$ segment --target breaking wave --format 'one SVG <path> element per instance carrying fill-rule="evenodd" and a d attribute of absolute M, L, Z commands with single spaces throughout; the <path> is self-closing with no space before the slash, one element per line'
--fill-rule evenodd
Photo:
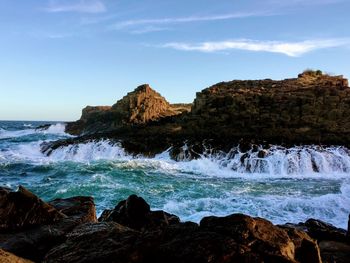
<path fill-rule="evenodd" d="M 40 142 L 36 142 L 29 144 L 23 144 L 12 150 L 12 156 L 19 158 L 22 156 L 25 160 L 29 160 L 43 162 L 56 162 L 69 161 L 87 163 L 103 160 L 114 162 L 116 166 L 120 166 L 134 168 L 149 168 L 156 169 L 165 173 L 189 173 L 193 176 L 208 177 L 229 177 L 250 176 L 251 178 L 263 176 L 274 177 L 286 177 L 293 176 L 306 177 L 310 176 L 337 177 L 348 177 L 350 174 L 350 150 L 344 147 L 297 146 L 297 147 L 286 148 L 279 146 L 273 146 L 268 149 L 251 150 L 244 153 L 239 151 L 239 147 L 236 147 L 227 153 L 205 154 L 201 155 L 201 158 L 191 160 L 175 161 L 170 158 L 169 153 L 171 149 L 157 155 L 153 158 L 149 158 L 142 156 L 134 156 L 130 155 L 123 149 L 119 143 L 115 143 L 108 140 L 102 140 L 100 141 L 76 144 L 57 148 L 48 156 L 40 152 Z"/>
<path fill-rule="evenodd" d="M 43 128 L 35 129 L 35 128 L 20 130 L 13 130 L 13 131 L 0 128 L 0 139 L 8 139 L 21 137 L 36 134 L 50 134 L 66 136 L 71 136 L 65 133 L 65 127 L 66 125 L 62 123 L 58 123 L 56 124 L 51 125 L 47 128 Z M 32 127 L 32 125 L 30 124 L 25 124 L 23 125 L 28 125 L 24 127 Z"/>

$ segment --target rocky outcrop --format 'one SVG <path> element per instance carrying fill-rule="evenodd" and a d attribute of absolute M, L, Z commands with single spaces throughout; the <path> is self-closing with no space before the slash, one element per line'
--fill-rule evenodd
<path fill-rule="evenodd" d="M 304 233 L 296 232 L 289 236 L 288 232 L 273 225 L 265 220 L 238 214 L 223 218 L 204 218 L 199 226 L 193 223 L 186 223 L 176 224 L 162 230 L 154 231 L 139 232 L 112 222 L 95 224 L 85 224 L 75 229 L 69 236 L 66 242 L 54 248 L 46 255 L 45 262 L 180 262 L 311 262 L 321 262 L 317 244 Z"/>
<path fill-rule="evenodd" d="M 255 218 L 241 214 L 234 214 L 224 217 L 204 217 L 199 224 L 188 222 L 179 222 L 179 218 L 162 211 L 152 211 L 146 201 L 140 197 L 133 195 L 122 201 L 112 210 L 106 210 L 97 222 L 93 199 L 89 197 L 75 197 L 64 199 L 56 199 L 48 203 L 42 202 L 41 206 L 33 206 L 32 213 L 42 214 L 42 206 L 49 206 L 64 216 L 57 221 L 51 222 L 42 222 L 38 225 L 30 225 L 26 228 L 11 230 L 5 233 L 0 233 L 0 262 L 31 262 L 22 258 L 27 258 L 36 262 L 175 262 L 292 262 L 316 263 L 321 262 L 348 262 L 350 249 L 350 243 L 346 236 L 346 231 L 334 227 L 322 221 L 311 219 L 297 225 L 289 224 L 277 226 L 262 218 Z M 22 209 L 12 205 L 12 199 L 2 199 L 1 206 L 11 210 Z M 0 217 L 4 218 L 12 214 L 5 210 L 0 210 Z M 26 196 L 36 199 L 41 200 L 26 190 Z M 12 193 L 10 189 L 3 188 L 6 194 Z"/>
<path fill-rule="evenodd" d="M 322 221 L 314 219 L 309 219 L 304 223 L 300 223 L 296 225 L 290 224 L 286 224 L 285 226 L 281 226 L 282 228 L 285 227 L 293 229 L 298 229 L 307 233 L 311 237 L 318 241 L 320 249 L 323 262 L 330 262 L 345 263 L 349 262 L 350 254 L 350 240 L 346 237 L 347 231 L 343 229 L 337 228 L 332 225 Z"/>
<path fill-rule="evenodd" d="M 12 192 L 6 188 L 6 195 L 12 198 L 2 198 L 0 204 L 1 204 L 0 215 L 2 222 L 10 222 L 7 228 L 0 232 L 0 248 L 1 248 L 18 256 L 38 262 L 42 260 L 47 251 L 53 247 L 65 241 L 66 235 L 76 227 L 81 224 L 89 222 L 97 222 L 94 203 L 92 197 L 76 197 L 65 199 L 56 199 L 49 203 L 44 202 L 21 186 L 18 192 Z M 16 199 L 15 205 L 13 199 Z"/>
<path fill-rule="evenodd" d="M 107 221 L 105 222 L 113 221 L 120 224 L 137 230 L 157 228 L 161 227 L 165 227 L 170 225 L 179 223 L 181 221 L 177 216 L 169 214 L 163 211 L 151 211 L 149 206 L 143 198 L 135 195 L 131 195 L 130 197 L 125 200 L 121 201 L 113 210 L 105 210 L 99 219 L 99 221 Z"/>
<path fill-rule="evenodd" d="M 165 118 L 181 114 L 189 110 L 191 106 L 184 104 L 169 104 L 165 98 L 151 88 L 147 83 L 138 87 L 132 92 L 129 93 L 112 106 L 95 106 L 97 107 L 88 106 L 83 109 L 81 117 L 79 121 L 67 124 L 67 131 L 73 134 L 80 134 L 82 133 L 89 134 L 97 132 L 114 130 L 123 126 L 134 125 L 143 125 L 147 123 L 156 121 Z"/>
<path fill-rule="evenodd" d="M 341 76 L 330 76 L 312 71 L 306 71 L 297 78 L 275 81 L 269 79 L 249 81 L 233 81 L 219 83 L 197 94 L 191 113 L 191 118 L 202 120 L 191 124 L 196 130 L 218 127 L 234 138 L 250 138 L 264 140 L 269 142 L 310 143 L 321 143 L 348 144 L 350 127 L 350 90 L 348 86 L 348 81 Z"/>
<path fill-rule="evenodd" d="M 152 156 L 172 147 L 170 154 L 175 159 L 196 158 L 208 148 L 215 151 L 228 151 L 234 146 L 240 143 L 247 145 L 257 144 L 261 145 L 278 144 L 286 146 L 302 144 L 341 145 L 350 147 L 350 90 L 347 79 L 340 76 L 330 76 L 319 71 L 312 71 L 308 70 L 294 78 L 277 81 L 268 79 L 260 80 L 237 80 L 219 83 L 197 93 L 196 97 L 190 111 L 187 104 L 170 104 L 159 94 L 146 85 L 141 86 L 120 100 L 113 107 L 91 108 L 84 109 L 82 118 L 78 121 L 67 125 L 67 131 L 76 135 L 83 135 L 76 138 L 48 143 L 42 149 L 49 155 L 52 149 L 71 144 L 103 139 L 110 139 L 118 142 L 131 154 L 142 154 Z M 184 141 L 188 147 L 183 149 Z"/>
<path fill-rule="evenodd" d="M 155 91 L 147 84 L 138 87 L 132 92 L 129 93 L 115 104 L 111 107 L 114 111 L 120 113 L 122 118 L 123 123 L 130 124 L 144 124 L 148 122 L 158 120 L 162 118 L 179 114 L 182 112 L 175 111 L 175 109 L 167 102 L 165 98 Z"/>
<path fill-rule="evenodd" d="M 15 230 L 26 228 L 36 225 L 49 224 L 60 220 L 65 217 L 65 215 L 56 210 L 54 207 L 44 202 L 36 196 L 23 187 L 20 186 L 17 192 L 13 192 L 8 189 L 4 188 L 0 188 L 0 232 Z"/>

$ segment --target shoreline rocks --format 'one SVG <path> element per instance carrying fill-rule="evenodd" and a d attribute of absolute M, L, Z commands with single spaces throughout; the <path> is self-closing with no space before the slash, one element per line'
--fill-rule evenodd
<path fill-rule="evenodd" d="M 210 216 L 203 218 L 199 224 L 188 222 L 181 222 L 177 216 L 169 214 L 163 211 L 152 211 L 146 201 L 140 197 L 133 195 L 117 204 L 113 210 L 105 210 L 97 222 L 96 217 L 95 206 L 91 197 L 73 197 L 65 199 L 58 199 L 45 203 L 21 186 L 19 192 L 15 192 L 5 189 L 6 193 L 0 196 L 0 208 L 0 218 L 4 223 L 8 218 L 9 212 L 5 209 L 11 207 L 12 201 L 5 196 L 11 193 L 20 193 L 25 192 L 31 197 L 32 211 L 41 214 L 41 207 L 36 205 L 39 200 L 64 216 L 57 221 L 40 222 L 40 225 L 31 225 L 26 228 L 14 229 L 9 225 L 5 232 L 0 232 L 0 262 L 10 262 L 7 258 L 13 258 L 13 262 L 31 262 L 15 258 L 17 256 L 37 262 L 172 262 L 297 262 L 313 263 L 318 262 L 348 262 L 350 242 L 345 238 L 346 232 L 323 222 L 313 219 L 297 225 L 288 224 L 281 226 L 274 225 L 268 220 L 241 214 L 234 214 L 223 217 Z"/>
<path fill-rule="evenodd" d="M 209 141 L 212 148 L 218 151 L 226 151 L 228 147 L 241 142 L 245 144 L 266 144 L 289 145 L 313 144 L 320 145 L 337 145 L 350 146 L 350 89 L 348 85 L 348 81 L 341 76 L 330 76 L 319 71 L 306 71 L 295 78 L 277 81 L 268 79 L 260 80 L 237 80 L 218 83 L 197 93 L 194 102 L 190 104 L 170 104 L 162 96 L 147 85 L 140 86 L 128 94 L 112 106 L 86 107 L 80 120 L 67 124 L 66 131 L 79 137 L 53 142 L 43 147 L 43 152 L 50 153 L 52 149 L 62 146 L 94 140 L 107 139 L 120 142 L 129 153 L 153 156 L 171 147 L 178 153 L 185 142 L 194 150 L 189 158 L 195 158 L 205 150 L 201 145 Z M 178 155 L 172 154 L 176 160 Z"/>

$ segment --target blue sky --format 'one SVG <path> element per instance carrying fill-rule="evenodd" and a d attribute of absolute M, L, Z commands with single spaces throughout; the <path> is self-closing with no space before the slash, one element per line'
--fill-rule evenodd
<path fill-rule="evenodd" d="M 192 102 L 196 92 L 218 82 L 235 79 L 284 78 L 293 77 L 306 68 L 320 69 L 333 74 L 342 74 L 350 78 L 350 0 L 208 0 L 144 0 L 25 0 L 0 0 L 0 119 L 15 120 L 74 120 L 80 117 L 81 109 L 86 105 L 110 105 L 140 84 L 148 83 L 171 102 Z"/>

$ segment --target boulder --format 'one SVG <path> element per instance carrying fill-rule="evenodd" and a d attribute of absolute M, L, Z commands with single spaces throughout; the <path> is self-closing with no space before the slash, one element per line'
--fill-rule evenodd
<path fill-rule="evenodd" d="M 321 255 L 323 262 L 332 263 L 348 263 L 350 258 L 350 245 L 349 243 L 334 241 L 328 241 L 324 240 L 319 242 L 319 246 L 321 251 Z"/>
<path fill-rule="evenodd" d="M 17 192 L 12 192 L 7 189 L 3 188 L 0 189 L 0 232 L 15 230 L 26 228 L 36 225 L 49 224 L 53 223 L 65 217 L 65 215 L 56 210 L 54 207 L 44 202 L 25 188 L 20 185 Z"/>
<path fill-rule="evenodd" d="M 200 223 L 200 227 L 207 230 L 211 230 L 221 234 L 229 236 L 235 240 L 238 244 L 246 246 L 249 248 L 242 254 L 242 258 L 250 260 L 250 258 L 253 254 L 255 260 L 259 261 L 276 262 L 321 262 L 319 249 L 317 243 L 304 232 L 295 229 L 283 228 L 275 226 L 267 220 L 260 218 L 254 218 L 241 214 L 235 214 L 225 217 L 207 217 L 202 219 Z"/>
<path fill-rule="evenodd" d="M 91 197 L 75 197 L 64 199 L 57 199 L 47 203 L 42 201 L 32 193 L 20 187 L 20 193 L 25 193 L 25 196 L 30 198 L 35 201 L 30 210 L 26 209 L 28 207 L 23 205 L 29 201 L 22 198 L 17 200 L 24 201 L 21 206 L 14 206 L 11 198 L 2 199 L 1 207 L 11 209 L 11 211 L 2 210 L 5 216 L 9 215 L 13 216 L 15 221 L 20 219 L 23 214 L 28 214 L 28 218 L 39 218 L 41 214 L 44 219 L 47 215 L 43 209 L 49 207 L 51 211 L 56 211 L 60 216 L 59 220 L 35 221 L 37 224 L 26 224 L 26 227 L 16 228 L 12 227 L 5 232 L 0 234 L 0 247 L 19 256 L 35 261 L 41 261 L 49 249 L 65 241 L 66 235 L 78 225 L 88 222 L 96 222 L 95 206 Z M 16 219 L 17 214 L 20 218 Z M 7 190 L 8 194 L 12 192 Z M 31 211 L 25 213 L 25 211 Z"/>
<path fill-rule="evenodd" d="M 49 204 L 56 208 L 60 212 L 72 219 L 80 221 L 81 223 L 90 222 L 97 222 L 96 211 L 94 201 L 92 197 L 80 196 L 73 197 L 64 199 L 56 199 L 49 202 Z"/>
<path fill-rule="evenodd" d="M 138 230 L 161 227 L 164 227 L 169 225 L 178 223 L 180 221 L 178 217 L 174 215 L 169 214 L 163 211 L 151 211 L 149 206 L 143 198 L 135 195 L 130 195 L 127 199 L 120 202 L 118 204 L 113 210 L 105 210 L 99 219 L 99 221 L 103 221 L 108 222 L 113 221 L 125 226 Z"/>
<path fill-rule="evenodd" d="M 344 242 L 346 241 L 346 237 L 347 231 L 343 229 L 337 228 L 332 225 L 327 223 L 320 220 L 312 219 L 308 219 L 304 224 L 306 228 L 308 234 L 315 239 L 320 240 L 318 241 L 324 240 L 328 240 L 328 241 L 332 240 L 335 241 Z"/>
<path fill-rule="evenodd" d="M 150 207 L 142 198 L 132 194 L 128 199 L 122 201 L 112 210 L 106 210 L 99 219 L 100 223 L 86 223 L 75 228 L 68 236 L 66 241 L 50 250 L 45 257 L 44 262 L 167 262 L 259 262 L 298 262 L 317 263 L 321 262 L 318 244 L 304 232 L 291 227 L 279 227 L 266 220 L 241 214 L 235 214 L 225 217 L 209 217 L 203 218 L 199 225 L 191 222 L 180 223 L 177 217 L 171 219 L 171 215 L 161 211 L 151 211 Z"/>
<path fill-rule="evenodd" d="M 216 217 L 204 218 L 199 226 L 192 222 L 174 224 L 163 228 L 147 229 L 140 232 L 113 222 L 90 223 L 79 226 L 70 233 L 66 242 L 50 250 L 45 257 L 44 262 L 133 262 L 167 262 L 171 263 L 180 262 L 188 263 L 197 262 L 218 262 L 222 263 L 229 262 L 305 262 L 310 263 L 321 262 L 317 244 L 306 233 L 291 229 L 287 231 L 274 225 L 266 220 L 238 214 L 222 218 Z"/>

